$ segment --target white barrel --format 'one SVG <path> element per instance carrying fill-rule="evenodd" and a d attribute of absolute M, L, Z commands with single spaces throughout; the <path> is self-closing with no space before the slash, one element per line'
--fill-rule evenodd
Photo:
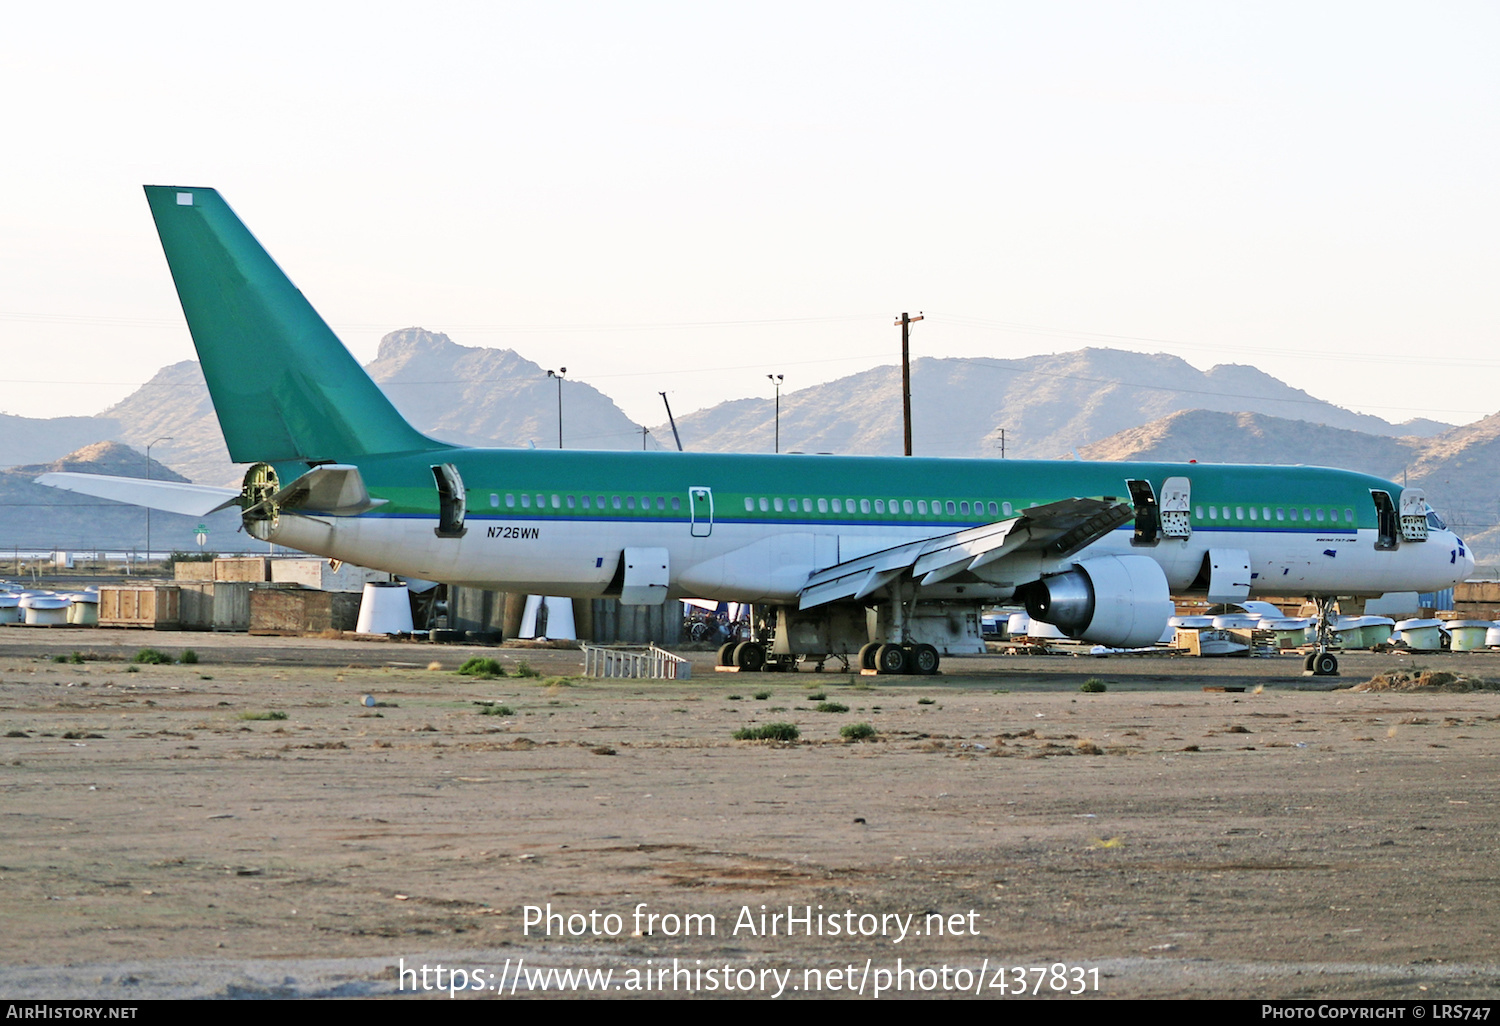
<path fill-rule="evenodd" d="M 1192 629 L 1212 628 L 1214 618 L 1209 616 L 1201 615 L 1172 616 L 1168 622 L 1169 626 Z"/>
<path fill-rule="evenodd" d="M 50 594 L 28 594 L 22 597 L 20 604 L 25 616 L 26 625 L 41 626 L 61 625 L 68 623 L 68 611 L 71 601 L 68 597 Z"/>
<path fill-rule="evenodd" d="M 1346 649 L 1358 649 L 1363 647 L 1363 626 L 1359 617 L 1346 617 L 1340 616 L 1332 626 L 1335 642 L 1340 647 Z"/>
<path fill-rule="evenodd" d="M 1441 649 L 1441 634 L 1442 622 L 1436 619 L 1413 618 L 1400 621 L 1395 624 L 1395 629 L 1401 633 L 1401 639 L 1409 649 L 1420 651 L 1436 651 Z"/>
<path fill-rule="evenodd" d="M 1362 647 L 1370 648 L 1390 642 L 1395 620 L 1390 617 L 1366 615 L 1360 618 L 1361 622 Z"/>
<path fill-rule="evenodd" d="M 73 593 L 69 596 L 71 600 L 67 615 L 67 622 L 76 625 L 95 626 L 98 622 L 99 598 L 97 592 L 84 591 Z"/>
<path fill-rule="evenodd" d="M 1473 651 L 1485 647 L 1487 632 L 1497 626 L 1493 621 L 1483 620 L 1459 620 L 1448 622 L 1452 651 Z"/>
<path fill-rule="evenodd" d="M 371 582 L 365 584 L 356 629 L 359 633 L 392 635 L 413 632 L 413 623 L 407 586 L 400 582 Z"/>
<path fill-rule="evenodd" d="M 20 605 L 22 595 L 18 593 L 8 593 L 0 593 L 0 624 L 11 624 L 23 622 L 24 613 Z"/>
<path fill-rule="evenodd" d="M 1272 603 L 1256 600 L 1248 600 L 1238 604 L 1246 613 L 1257 616 L 1263 619 L 1280 619 L 1286 617 L 1281 609 Z"/>
<path fill-rule="evenodd" d="M 1214 616 L 1211 621 L 1212 627 L 1219 629 L 1257 629 L 1260 625 L 1261 617 L 1257 615 L 1248 613 L 1228 613 Z"/>
<path fill-rule="evenodd" d="M 1260 628 L 1274 631 L 1278 648 L 1298 647 L 1308 641 L 1308 627 L 1312 621 L 1308 618 L 1299 618 L 1282 617 L 1278 618 L 1263 618 Z"/>

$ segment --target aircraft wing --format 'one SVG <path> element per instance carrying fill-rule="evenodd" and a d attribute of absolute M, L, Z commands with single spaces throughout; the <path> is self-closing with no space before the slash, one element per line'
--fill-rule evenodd
<path fill-rule="evenodd" d="M 35 478 L 36 483 L 107 499 L 190 516 L 203 516 L 233 503 L 240 493 L 238 489 L 222 488 L 184 483 L 69 472 L 50 472 Z"/>
<path fill-rule="evenodd" d="M 1092 498 L 1074 498 L 1027 509 L 1013 518 L 896 546 L 829 567 L 811 574 L 800 595 L 799 608 L 805 609 L 840 600 L 860 600 L 909 574 L 920 587 L 938 583 L 963 572 L 976 570 L 1018 551 L 1038 551 L 1060 559 L 1078 551 L 1134 518 L 1132 503 Z"/>

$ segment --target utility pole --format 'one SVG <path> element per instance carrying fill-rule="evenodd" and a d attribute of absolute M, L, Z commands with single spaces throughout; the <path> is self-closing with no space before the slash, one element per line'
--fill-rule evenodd
<path fill-rule="evenodd" d="M 999 428 L 1000 437 L 999 442 L 1000 458 L 1004 459 L 1006 455 L 1006 433 L 1004 428 Z"/>
<path fill-rule="evenodd" d="M 775 434 L 774 451 L 779 454 L 779 392 L 785 375 L 775 374 L 767 374 L 768 379 L 770 379 L 775 387 L 776 396 L 775 401 Z"/>
<path fill-rule="evenodd" d="M 147 478 L 148 482 L 152 477 L 151 461 L 150 452 L 152 447 L 160 442 L 173 440 L 172 436 L 163 436 L 156 439 L 146 445 Z M 148 563 L 151 556 L 151 506 L 146 506 L 146 559 Z"/>
<path fill-rule="evenodd" d="M 911 317 L 904 311 L 895 323 L 902 328 L 902 378 L 903 400 L 904 448 L 905 456 L 911 456 L 913 452 L 909 344 L 909 336 L 910 324 L 925 319 L 920 311 L 916 317 Z"/>
<path fill-rule="evenodd" d="M 646 452 L 647 448 L 646 442 L 650 432 L 648 427 L 641 428 L 642 438 L 642 450 Z"/>
<path fill-rule="evenodd" d="M 558 395 L 558 447 L 560 451 L 563 447 L 563 417 L 561 385 L 566 371 L 566 367 L 561 367 L 555 372 L 549 368 L 546 372 L 548 377 L 556 379 Z"/>

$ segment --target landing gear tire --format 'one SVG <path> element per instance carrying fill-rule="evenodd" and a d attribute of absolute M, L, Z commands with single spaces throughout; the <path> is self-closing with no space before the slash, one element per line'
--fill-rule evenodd
<path fill-rule="evenodd" d="M 1321 653 L 1313 656 L 1311 668 L 1315 676 L 1338 676 L 1338 659 L 1331 653 Z"/>
<path fill-rule="evenodd" d="M 927 644 L 917 644 L 911 652 L 911 672 L 921 675 L 931 675 L 937 672 L 940 661 L 939 653 L 934 646 Z"/>
<path fill-rule="evenodd" d="M 876 670 L 876 654 L 881 645 L 877 643 L 868 643 L 859 650 L 857 661 L 861 670 Z"/>
<path fill-rule="evenodd" d="M 902 674 L 908 672 L 910 660 L 908 651 L 899 645 L 883 644 L 877 648 L 875 655 L 875 669 L 882 674 Z"/>
<path fill-rule="evenodd" d="M 717 653 L 717 666 L 735 666 L 734 653 L 739 643 L 734 642 L 730 642 L 720 646 Z"/>
<path fill-rule="evenodd" d="M 1304 657 L 1303 664 L 1304 673 L 1312 673 L 1314 669 L 1314 661 L 1316 658 L 1317 653 L 1309 653 Z"/>
<path fill-rule="evenodd" d="M 754 672 L 762 669 L 766 660 L 765 648 L 758 642 L 742 642 L 734 648 L 734 664 L 743 671 Z"/>

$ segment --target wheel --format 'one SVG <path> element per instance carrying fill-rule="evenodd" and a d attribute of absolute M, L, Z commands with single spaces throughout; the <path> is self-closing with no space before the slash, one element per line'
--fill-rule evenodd
<path fill-rule="evenodd" d="M 911 660 L 912 672 L 923 675 L 931 675 L 937 672 L 940 661 L 940 655 L 934 646 L 927 644 L 917 644 L 911 652 Z"/>
<path fill-rule="evenodd" d="M 764 666 L 766 658 L 764 647 L 756 642 L 742 642 L 734 648 L 734 662 L 741 670 L 754 672 L 760 670 Z"/>
<path fill-rule="evenodd" d="M 900 674 L 908 672 L 910 660 L 907 651 L 899 645 L 883 644 L 878 647 L 875 654 L 875 667 L 880 674 Z"/>
<path fill-rule="evenodd" d="M 735 666 L 734 653 L 738 643 L 734 642 L 729 642 L 720 646 L 717 653 L 717 665 L 722 666 Z"/>
<path fill-rule="evenodd" d="M 1315 675 L 1322 676 L 1338 675 L 1338 659 L 1331 653 L 1321 653 L 1314 656 L 1312 669 Z"/>
<path fill-rule="evenodd" d="M 860 648 L 857 660 L 861 670 L 867 669 L 871 670 L 876 669 L 875 657 L 877 650 L 881 647 L 879 643 L 868 643 Z"/>
<path fill-rule="evenodd" d="M 691 641 L 697 643 L 704 641 L 709 636 L 709 626 L 705 623 L 701 621 L 695 621 L 691 623 L 688 631 Z"/>
<path fill-rule="evenodd" d="M 1314 669 L 1314 661 L 1316 658 L 1316 652 L 1312 653 L 1308 653 L 1304 658 L 1303 662 L 1304 672 L 1312 672 Z"/>

